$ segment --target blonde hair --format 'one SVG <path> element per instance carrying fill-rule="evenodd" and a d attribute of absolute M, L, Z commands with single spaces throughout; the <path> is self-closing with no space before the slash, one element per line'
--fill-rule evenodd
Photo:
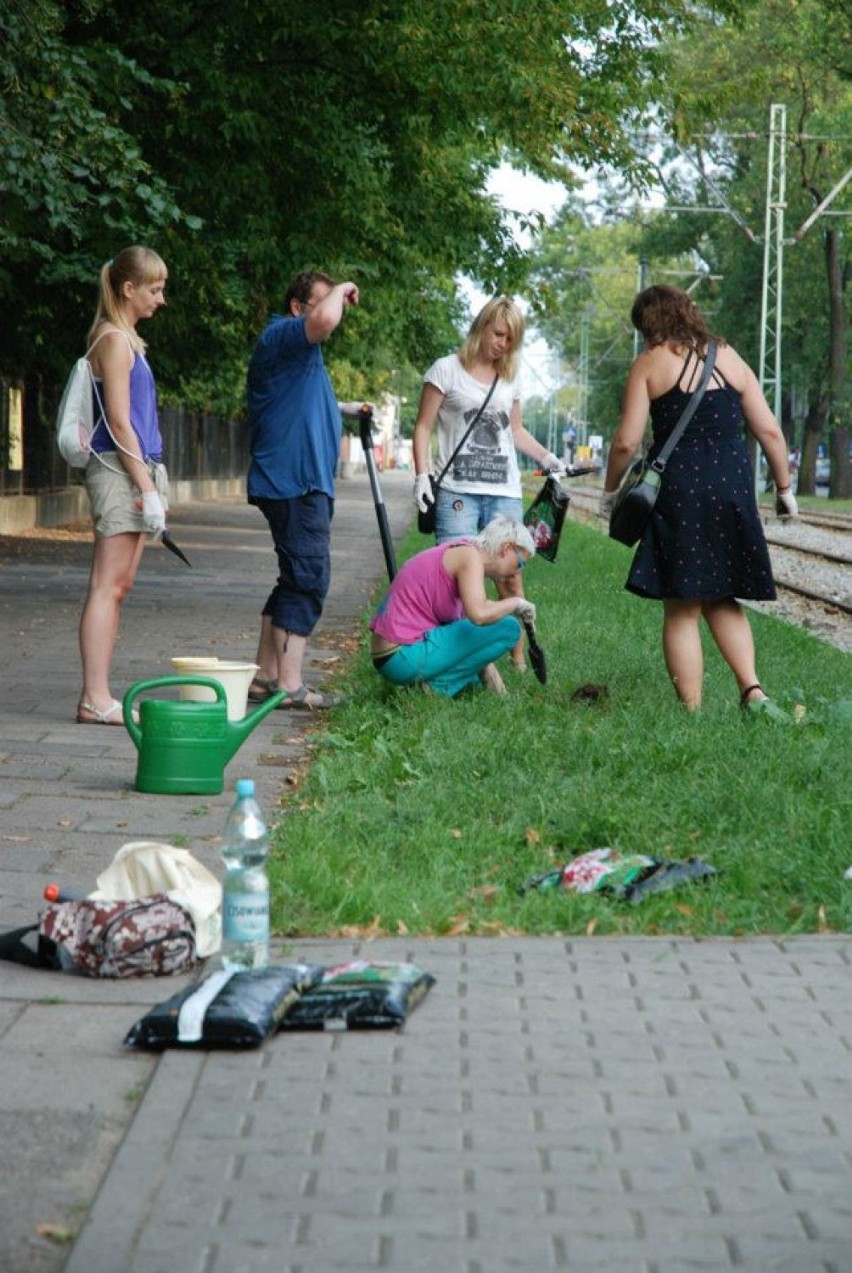
<path fill-rule="evenodd" d="M 126 281 L 138 286 L 166 279 L 168 274 L 167 268 L 161 257 L 151 249 L 136 245 L 123 249 L 115 258 L 108 261 L 101 267 L 99 279 L 99 296 L 96 314 L 88 335 L 88 343 L 91 344 L 97 329 L 103 322 L 109 322 L 127 334 L 131 344 L 136 352 L 144 353 L 147 345 L 125 319 L 122 303 L 122 287 Z"/>
<path fill-rule="evenodd" d="M 528 553 L 530 558 L 535 555 L 536 549 L 532 535 L 523 522 L 499 515 L 488 523 L 475 538 L 474 542 L 489 555 L 497 555 L 504 545 L 509 544 Z"/>
<path fill-rule="evenodd" d="M 524 318 L 516 303 L 510 297 L 498 296 L 488 301 L 473 321 L 458 356 L 463 367 L 469 371 L 481 355 L 487 327 L 501 320 L 509 330 L 510 343 L 506 353 L 495 363 L 495 370 L 502 379 L 510 382 L 515 379 L 517 371 L 517 361 L 524 334 Z"/>

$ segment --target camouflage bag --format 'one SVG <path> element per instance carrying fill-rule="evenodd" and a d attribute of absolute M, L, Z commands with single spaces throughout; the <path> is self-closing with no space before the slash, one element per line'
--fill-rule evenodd
<path fill-rule="evenodd" d="M 196 948 L 193 920 L 188 911 L 164 894 L 154 894 L 145 898 L 129 901 L 109 901 L 85 899 L 52 903 L 45 908 L 39 928 L 39 947 L 41 951 L 54 949 L 61 965 L 70 966 L 90 976 L 115 978 L 133 976 L 168 975 L 189 970 L 195 962 Z"/>

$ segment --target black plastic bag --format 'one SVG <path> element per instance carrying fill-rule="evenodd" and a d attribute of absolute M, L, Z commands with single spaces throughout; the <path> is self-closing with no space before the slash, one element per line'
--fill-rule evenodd
<path fill-rule="evenodd" d="M 271 965 L 265 968 L 236 972 L 223 970 L 212 974 L 153 1008 L 133 1026 L 124 1041 L 125 1045 L 158 1050 L 171 1046 L 213 1048 L 247 1048 L 259 1046 L 279 1025 L 284 1015 L 302 992 L 319 982 L 324 972 L 322 965 Z"/>
<path fill-rule="evenodd" d="M 554 476 L 548 476 L 544 484 L 533 502 L 524 514 L 523 521 L 530 531 L 536 547 L 537 555 L 553 563 L 556 557 L 563 525 L 570 499 L 568 492 Z"/>
<path fill-rule="evenodd" d="M 397 1028 L 403 1025 L 409 1012 L 418 1004 L 435 982 L 435 978 L 411 963 L 374 963 L 358 960 L 349 963 L 326 968 L 322 982 L 297 999 L 280 1024 L 282 1029 L 309 1029 L 342 1030 L 354 1028 Z"/>

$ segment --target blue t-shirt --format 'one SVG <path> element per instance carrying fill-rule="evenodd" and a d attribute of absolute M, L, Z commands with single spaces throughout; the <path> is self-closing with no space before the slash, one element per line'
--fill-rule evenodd
<path fill-rule="evenodd" d="M 306 319 L 273 314 L 258 340 L 249 365 L 247 380 L 247 401 L 251 460 L 247 481 L 248 499 L 291 499 L 317 489 L 334 499 L 334 476 L 342 430 L 341 414 L 324 364 L 321 345 L 309 343 L 305 331 Z"/>

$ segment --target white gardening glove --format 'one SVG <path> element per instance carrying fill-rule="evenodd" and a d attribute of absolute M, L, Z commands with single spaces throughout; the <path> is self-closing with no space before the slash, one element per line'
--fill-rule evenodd
<path fill-rule="evenodd" d="M 418 509 L 421 513 L 425 513 L 428 507 L 434 503 L 430 477 L 429 473 L 424 473 L 415 475 L 414 490 L 414 499 Z"/>
<path fill-rule="evenodd" d="M 535 624 L 536 616 L 537 613 L 535 604 L 524 597 L 516 598 L 514 613 L 521 622 L 526 623 Z"/>
<path fill-rule="evenodd" d="M 791 489 L 784 492 L 780 492 L 776 491 L 775 510 L 777 515 L 782 518 L 798 517 L 798 507 L 796 498 Z"/>
<path fill-rule="evenodd" d="M 607 521 L 610 519 L 618 491 L 609 492 L 603 491 L 600 497 L 597 510 L 597 516 Z"/>
<path fill-rule="evenodd" d="M 166 513 L 160 495 L 155 491 L 147 491 L 142 493 L 142 517 L 144 530 L 150 533 L 155 537 L 159 536 L 166 529 Z"/>
<path fill-rule="evenodd" d="M 542 457 L 541 464 L 542 469 L 555 478 L 559 478 L 565 475 L 566 471 L 564 463 L 553 453 L 548 452 Z"/>

